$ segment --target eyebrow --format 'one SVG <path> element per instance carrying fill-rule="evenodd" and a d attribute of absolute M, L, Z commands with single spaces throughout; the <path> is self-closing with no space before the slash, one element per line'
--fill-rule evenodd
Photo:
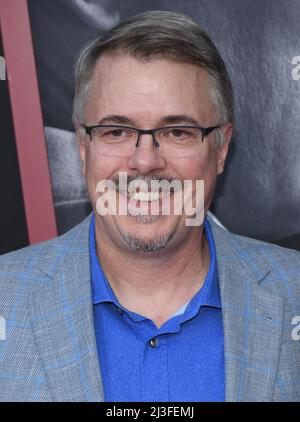
<path fill-rule="evenodd" d="M 170 115 L 163 117 L 160 121 L 160 122 L 162 125 L 169 124 L 190 124 L 194 126 L 199 126 L 199 122 L 195 119 L 192 117 L 188 115 Z"/>
<path fill-rule="evenodd" d="M 108 115 L 104 117 L 97 123 L 100 124 L 107 124 L 114 123 L 119 124 L 134 125 L 134 121 L 131 119 L 125 116 L 121 115 Z"/>
<path fill-rule="evenodd" d="M 187 115 L 169 115 L 161 118 L 157 127 L 160 127 L 166 125 L 170 125 L 174 124 L 177 125 L 179 124 L 184 125 L 189 124 L 195 126 L 200 126 L 199 122 L 191 116 Z M 100 120 L 97 124 L 115 124 L 132 126 L 136 127 L 137 126 L 136 122 L 132 119 L 126 116 L 122 115 L 107 115 Z"/>

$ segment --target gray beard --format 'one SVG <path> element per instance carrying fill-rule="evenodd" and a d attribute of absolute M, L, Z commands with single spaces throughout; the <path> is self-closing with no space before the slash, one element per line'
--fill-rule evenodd
<path fill-rule="evenodd" d="M 172 233 L 161 235 L 162 236 L 157 236 L 152 239 L 144 239 L 140 238 L 135 235 L 123 234 L 123 237 L 126 242 L 133 250 L 147 252 L 151 252 L 158 251 L 164 248 L 169 242 L 172 238 L 174 234 L 174 232 L 170 232 Z"/>
<path fill-rule="evenodd" d="M 132 216 L 130 217 L 133 218 L 137 221 L 137 222 L 145 224 L 149 224 L 154 223 L 161 217 L 158 215 L 154 215 L 148 214 L 150 215 L 146 215 L 138 214 L 140 215 Z"/>

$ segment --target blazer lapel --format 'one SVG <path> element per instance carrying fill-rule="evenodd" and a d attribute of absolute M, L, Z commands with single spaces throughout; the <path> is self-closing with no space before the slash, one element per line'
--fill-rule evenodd
<path fill-rule="evenodd" d="M 279 360 L 281 335 L 283 316 L 283 299 L 267 289 L 270 274 L 270 270 L 262 255 L 240 238 L 235 238 L 228 232 L 212 224 L 216 248 L 223 318 L 224 332 L 225 356 L 226 401 L 271 401 L 274 387 L 277 368 Z"/>
<path fill-rule="evenodd" d="M 45 371 L 47 381 L 54 401 L 103 401 L 103 392 L 94 330 L 91 294 L 90 268 L 88 238 L 89 216 L 85 221 L 62 237 L 54 240 L 51 248 L 46 251 L 45 262 L 41 271 L 44 277 L 33 297 L 32 314 L 33 328 L 41 361 Z"/>

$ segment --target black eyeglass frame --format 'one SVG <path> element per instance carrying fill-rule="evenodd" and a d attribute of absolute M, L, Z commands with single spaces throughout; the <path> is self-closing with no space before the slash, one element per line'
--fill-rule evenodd
<path fill-rule="evenodd" d="M 135 146 L 138 147 L 140 140 L 141 135 L 148 134 L 152 135 L 153 140 L 155 147 L 159 147 L 159 142 L 156 140 L 155 133 L 163 129 L 199 129 L 202 134 L 202 143 L 205 137 L 209 135 L 213 130 L 219 129 L 224 125 L 222 124 L 217 125 L 205 128 L 198 126 L 183 125 L 169 126 L 165 126 L 157 128 L 151 129 L 141 129 L 133 127 L 121 125 L 98 125 L 88 126 L 82 125 L 86 133 L 90 137 L 90 141 L 92 141 L 92 133 L 93 129 L 98 128 L 107 128 L 112 127 L 118 129 L 127 129 L 134 130 L 138 135 L 137 141 Z"/>

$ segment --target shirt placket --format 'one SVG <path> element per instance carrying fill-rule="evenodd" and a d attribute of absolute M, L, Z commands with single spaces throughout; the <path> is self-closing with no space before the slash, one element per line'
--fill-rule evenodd
<path fill-rule="evenodd" d="M 142 367 L 142 401 L 151 402 L 164 401 L 168 401 L 169 390 L 167 348 L 167 339 L 165 334 L 164 336 L 160 336 L 149 338 L 145 345 L 144 356 Z"/>

